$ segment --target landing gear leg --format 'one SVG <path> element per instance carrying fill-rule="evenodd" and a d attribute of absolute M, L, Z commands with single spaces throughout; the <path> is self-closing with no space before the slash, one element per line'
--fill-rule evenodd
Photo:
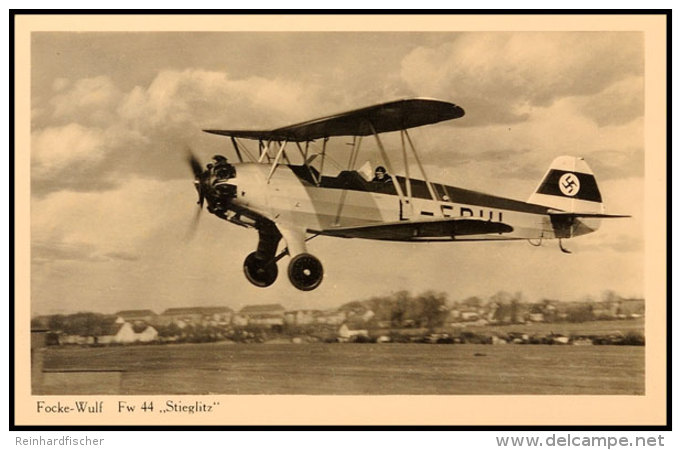
<path fill-rule="evenodd" d="M 288 267 L 288 276 L 290 281 L 295 288 L 304 291 L 310 291 L 318 287 L 321 283 L 323 279 L 323 267 L 320 261 L 314 256 L 308 253 L 306 247 L 306 234 L 303 229 L 280 227 L 279 229 L 283 235 L 287 245 L 287 253 L 292 257 Z"/>
<path fill-rule="evenodd" d="M 562 252 L 567 254 L 571 254 L 572 252 L 564 247 L 562 241 L 562 239 L 559 239 L 559 247 Z"/>
<path fill-rule="evenodd" d="M 278 269 L 276 264 L 275 255 L 281 236 L 276 226 L 267 224 L 258 228 L 259 236 L 258 247 L 256 251 L 248 255 L 244 262 L 244 273 L 247 279 L 253 284 L 258 287 L 267 287 L 274 283 L 278 275 Z"/>

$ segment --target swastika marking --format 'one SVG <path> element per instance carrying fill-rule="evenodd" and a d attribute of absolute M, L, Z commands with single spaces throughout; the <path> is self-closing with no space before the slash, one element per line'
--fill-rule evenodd
<path fill-rule="evenodd" d="M 560 177 L 558 185 L 560 189 L 563 194 L 570 197 L 575 196 L 579 192 L 580 188 L 580 184 L 579 179 L 575 174 L 571 173 L 566 173 Z"/>

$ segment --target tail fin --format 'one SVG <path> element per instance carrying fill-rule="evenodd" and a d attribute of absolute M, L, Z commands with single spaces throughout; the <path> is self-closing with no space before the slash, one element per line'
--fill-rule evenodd
<path fill-rule="evenodd" d="M 546 174 L 536 190 L 528 199 L 528 203 L 544 206 L 568 213 L 583 214 L 604 214 L 604 208 L 599 190 L 593 173 L 582 157 L 560 156 L 554 160 Z"/>

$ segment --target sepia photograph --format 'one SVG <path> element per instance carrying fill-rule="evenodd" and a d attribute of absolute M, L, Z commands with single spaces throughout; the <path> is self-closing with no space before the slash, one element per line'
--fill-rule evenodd
<path fill-rule="evenodd" d="M 286 16 L 287 26 L 277 26 L 277 16 L 174 17 L 179 26 L 101 16 L 30 18 L 23 35 L 25 77 L 16 86 L 26 114 L 18 113 L 17 143 L 17 191 L 27 199 L 23 236 L 26 276 L 15 302 L 17 369 L 21 366 L 26 423 L 293 424 L 525 424 L 530 423 L 663 424 L 666 281 L 664 16 L 612 16 L 597 26 L 592 16 L 532 17 L 521 27 L 517 17 L 411 16 L 342 18 Z M 597 397 L 604 403 L 585 416 L 571 416 L 570 408 L 546 418 L 548 405 L 563 401 L 577 408 Z M 298 412 L 282 414 L 286 402 L 301 402 Z M 344 407 L 350 399 L 362 405 L 356 414 Z M 243 405 L 245 414 L 225 410 L 225 405 Z M 66 405 L 73 414 L 47 414 Z M 452 405 L 472 405 L 470 416 Z M 501 412 L 517 400 L 520 410 Z M 337 412 L 314 412 L 322 404 Z"/>

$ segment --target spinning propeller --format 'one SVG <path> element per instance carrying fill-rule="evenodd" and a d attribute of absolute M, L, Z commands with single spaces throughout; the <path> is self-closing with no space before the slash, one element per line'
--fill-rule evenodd
<path fill-rule="evenodd" d="M 226 214 L 231 200 L 236 197 L 236 186 L 228 181 L 236 176 L 235 168 L 230 164 L 224 156 L 219 155 L 215 155 L 212 162 L 207 165 L 205 169 L 190 148 L 186 149 L 188 163 L 194 176 L 194 184 L 199 197 L 197 203 L 199 206 L 192 225 L 191 234 L 195 232 L 204 203 L 208 201 L 208 211 L 223 219 L 227 219 Z"/>
<path fill-rule="evenodd" d="M 203 191 L 203 187 L 201 183 L 202 175 L 204 170 L 201 164 L 198 159 L 194 154 L 191 149 L 187 148 L 187 160 L 191 168 L 194 175 L 194 183 L 196 188 L 199 195 L 199 201 L 197 202 L 201 207 L 198 209 L 202 209 L 204 201 L 205 196 Z"/>
<path fill-rule="evenodd" d="M 203 208 L 205 198 L 204 187 L 202 184 L 202 176 L 204 172 L 202 165 L 190 148 L 187 148 L 187 161 L 190 166 L 194 176 L 194 184 L 199 197 L 197 203 L 199 207 L 197 210 L 187 235 L 192 238 L 195 233 L 200 219 L 201 212 Z"/>

